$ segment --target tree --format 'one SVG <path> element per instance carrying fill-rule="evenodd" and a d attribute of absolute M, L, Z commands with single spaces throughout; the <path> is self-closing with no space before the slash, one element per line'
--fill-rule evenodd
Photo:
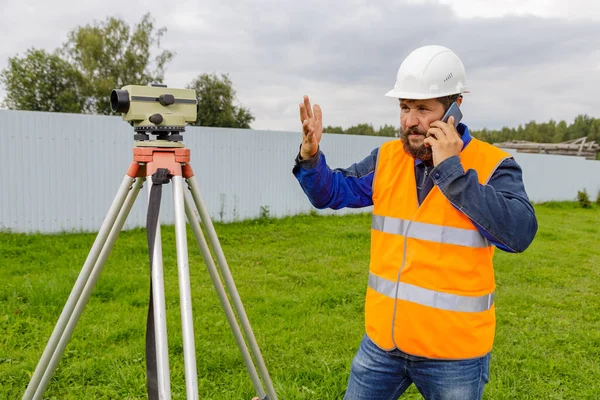
<path fill-rule="evenodd" d="M 556 127 L 552 140 L 553 143 L 558 143 L 563 142 L 567 140 L 567 126 L 566 122 L 563 120 L 556 125 Z"/>
<path fill-rule="evenodd" d="M 392 125 L 388 125 L 386 124 L 382 126 L 381 126 L 378 132 L 377 131 L 377 136 L 393 137 L 397 137 L 396 136 L 399 130 Z"/>
<path fill-rule="evenodd" d="M 340 134 L 344 134 L 345 133 L 342 127 L 340 126 L 326 126 L 323 130 L 324 133 Z"/>
<path fill-rule="evenodd" d="M 3 105 L 10 109 L 38 111 L 80 113 L 86 101 L 85 95 L 82 90 L 84 83 L 84 77 L 68 63 L 63 60 L 55 53 L 50 54 L 43 50 L 29 49 L 24 57 L 15 56 L 8 59 L 8 67 L 0 73 L 0 82 L 6 87 L 6 96 Z"/>
<path fill-rule="evenodd" d="M 216 74 L 201 74 L 186 87 L 189 89 L 195 89 L 198 100 L 198 110 L 197 119 L 194 125 L 202 126 L 241 128 L 247 129 L 250 128 L 250 124 L 255 118 L 248 109 L 234 105 L 236 94 L 231 81 L 226 74 L 222 74 L 220 79 Z"/>
<path fill-rule="evenodd" d="M 594 119 L 590 127 L 590 130 L 588 136 L 588 140 L 591 141 L 595 141 L 599 143 L 600 143 L 600 119 Z"/>
<path fill-rule="evenodd" d="M 345 131 L 346 134 L 361 135 L 366 135 L 375 136 L 375 132 L 373 127 L 372 124 L 370 124 L 363 123 L 355 126 L 353 126 L 349 128 Z"/>
<path fill-rule="evenodd" d="M 572 125 L 569 126 L 567 130 L 568 139 L 570 140 L 585 136 L 588 136 L 593 120 L 594 119 L 586 115 L 578 115 L 575 119 Z"/>
<path fill-rule="evenodd" d="M 150 14 L 145 14 L 132 31 L 125 21 L 112 17 L 103 22 L 99 22 L 74 29 L 68 35 L 68 40 L 61 51 L 66 60 L 70 62 L 88 82 L 84 89 L 89 98 L 86 107 L 86 111 L 99 114 L 113 114 L 110 105 L 110 95 L 112 90 L 129 84 L 144 85 L 151 83 L 162 83 L 164 75 L 165 65 L 172 59 L 174 54 L 170 51 L 160 49 L 160 40 L 166 31 L 164 27 L 156 30 Z M 159 52 L 153 59 L 150 54 L 154 52 Z"/>

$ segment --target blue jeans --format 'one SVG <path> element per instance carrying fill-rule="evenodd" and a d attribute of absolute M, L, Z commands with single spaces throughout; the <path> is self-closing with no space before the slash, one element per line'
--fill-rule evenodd
<path fill-rule="evenodd" d="M 475 359 L 450 361 L 421 359 L 407 355 L 397 350 L 388 351 L 380 350 L 365 334 L 358 351 L 352 363 L 348 387 L 344 400 L 396 400 L 413 383 L 426 400 L 481 400 L 485 384 L 489 381 L 489 372 L 490 354 Z"/>

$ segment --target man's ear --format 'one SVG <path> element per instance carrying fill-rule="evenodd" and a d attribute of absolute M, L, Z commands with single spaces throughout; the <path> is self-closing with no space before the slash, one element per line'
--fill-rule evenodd
<path fill-rule="evenodd" d="M 459 105 L 457 106 L 461 106 L 463 99 L 462 95 L 461 97 L 460 95 L 456 100 L 456 103 Z"/>

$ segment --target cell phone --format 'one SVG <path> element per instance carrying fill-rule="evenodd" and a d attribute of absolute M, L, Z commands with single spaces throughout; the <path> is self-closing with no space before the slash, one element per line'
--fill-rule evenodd
<path fill-rule="evenodd" d="M 454 101 L 445 114 L 442 118 L 442 122 L 447 122 L 450 116 L 454 116 L 454 127 L 456 128 L 461 120 L 463 115 L 457 103 L 455 102 Z"/>

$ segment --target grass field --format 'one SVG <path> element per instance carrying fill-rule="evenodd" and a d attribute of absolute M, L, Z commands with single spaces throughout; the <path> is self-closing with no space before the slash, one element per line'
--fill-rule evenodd
<path fill-rule="evenodd" d="M 370 214 L 340 217 L 301 216 L 276 220 L 265 219 L 215 226 L 280 399 L 341 399 L 345 390 L 350 364 L 363 334 L 363 309 L 368 267 Z M 484 399 L 600 399 L 600 206 L 584 210 L 574 203 L 550 203 L 536 206 L 540 229 L 532 246 L 523 254 L 495 253 L 497 287 L 496 298 L 498 325 L 490 378 Z M 145 230 L 122 232 L 45 395 L 50 399 L 145 399 L 145 325 L 149 279 Z M 19 399 L 39 359 L 92 244 L 96 234 L 32 235 L 0 233 L 0 399 Z M 200 399 L 250 399 L 253 395 L 252 385 L 190 231 L 188 231 Z M 162 228 L 165 267 L 171 379 L 173 398 L 186 398 L 173 227 Z M 413 385 L 405 399 L 421 399 Z"/>

